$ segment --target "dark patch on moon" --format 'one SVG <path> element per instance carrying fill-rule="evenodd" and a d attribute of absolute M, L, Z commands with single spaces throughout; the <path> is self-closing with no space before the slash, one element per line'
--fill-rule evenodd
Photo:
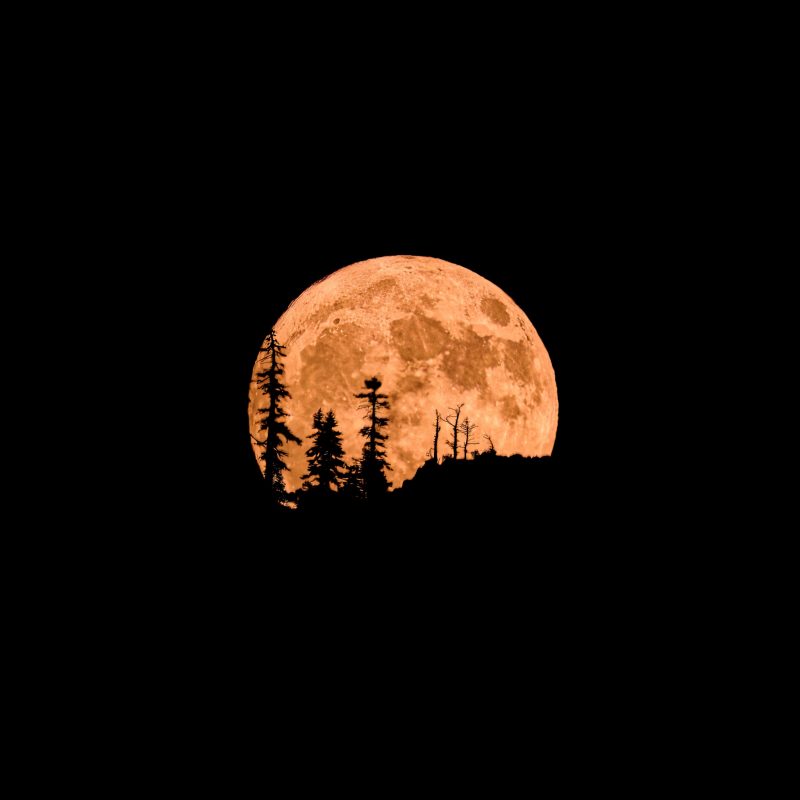
<path fill-rule="evenodd" d="M 511 318 L 505 305 L 500 301 L 494 298 L 484 297 L 481 302 L 481 309 L 485 315 L 489 317 L 495 323 L 502 326 L 506 326 L 510 323 Z"/>
<path fill-rule="evenodd" d="M 392 421 L 395 427 L 414 426 L 418 421 L 418 416 L 413 413 L 404 413 L 395 411 L 394 418 Z"/>
<path fill-rule="evenodd" d="M 403 394 L 413 394 L 423 391 L 428 385 L 427 381 L 422 377 L 413 373 L 409 373 L 402 376 L 398 382 L 397 387 L 398 393 Z"/>
<path fill-rule="evenodd" d="M 334 325 L 338 325 L 340 322 L 340 318 L 335 318 L 334 321 Z"/>
<path fill-rule="evenodd" d="M 384 296 L 393 292 L 398 289 L 398 285 L 396 279 L 390 278 L 384 278 L 369 286 L 365 293 L 370 296 L 374 297 L 378 295 Z"/>
<path fill-rule="evenodd" d="M 365 356 L 365 348 L 360 342 L 365 338 L 361 326 L 351 323 L 340 326 L 337 330 L 327 329 L 322 332 L 316 342 L 304 348 L 301 352 L 301 372 L 298 382 L 304 387 L 314 387 L 315 395 L 329 397 L 332 401 L 351 403 L 350 374 L 361 369 Z"/>
<path fill-rule="evenodd" d="M 402 358 L 407 362 L 431 359 L 442 353 L 451 341 L 451 338 L 440 321 L 422 315 L 416 314 L 412 316 L 393 321 L 390 327 L 392 344 Z"/>
<path fill-rule="evenodd" d="M 397 280 L 393 278 L 382 278 L 362 289 L 353 297 L 352 305 L 365 310 L 373 309 L 377 312 L 382 312 L 388 303 L 404 311 L 414 311 L 414 306 L 406 296 Z"/>
<path fill-rule="evenodd" d="M 510 419 L 517 419 L 523 414 L 517 402 L 517 399 L 512 395 L 507 395 L 501 399 L 501 407 L 505 418 Z"/>
<path fill-rule="evenodd" d="M 532 354 L 529 346 L 524 342 L 520 342 L 504 341 L 503 345 L 505 352 L 505 356 L 504 360 L 505 366 L 512 376 L 519 382 L 527 385 L 532 381 L 534 374 L 532 359 Z"/>
<path fill-rule="evenodd" d="M 457 339 L 453 339 L 451 345 L 445 352 L 442 367 L 444 373 L 456 387 L 466 390 L 475 389 L 486 390 L 487 384 L 486 370 L 501 363 L 496 348 L 492 346 L 492 336 L 479 336 L 472 328 L 462 325 L 462 336 Z"/>
<path fill-rule="evenodd" d="M 437 302 L 437 300 L 426 294 L 422 294 L 419 298 L 419 303 L 424 306 L 428 308 L 434 308 Z"/>
<path fill-rule="evenodd" d="M 544 390 L 544 386 L 539 369 L 534 369 L 533 372 L 534 396 L 534 401 L 538 406 L 542 401 Z"/>

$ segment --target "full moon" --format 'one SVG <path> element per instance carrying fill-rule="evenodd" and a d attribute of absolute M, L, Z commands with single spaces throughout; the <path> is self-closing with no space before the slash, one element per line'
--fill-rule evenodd
<path fill-rule="evenodd" d="M 390 401 L 387 455 L 393 470 L 387 476 L 396 489 L 424 463 L 432 447 L 436 409 L 444 416 L 463 402 L 462 417 L 477 425 L 475 449 L 486 449 L 488 433 L 499 455 L 543 456 L 552 454 L 558 421 L 558 399 L 554 372 L 547 350 L 527 316 L 504 291 L 471 270 L 433 257 L 391 256 L 356 263 L 339 270 L 311 286 L 292 303 L 274 326 L 279 342 L 286 347 L 285 384 L 293 396 L 284 403 L 289 428 L 304 441 L 303 447 L 287 443 L 286 489 L 299 490 L 306 467 L 306 452 L 314 411 L 334 409 L 348 461 L 360 457 L 364 441 L 357 435 L 364 422 L 355 394 L 364 390 L 364 380 L 376 375 Z M 255 373 L 264 368 L 257 360 L 250 389 L 249 420 L 251 434 L 261 440 L 258 410 L 267 406 L 268 398 L 256 388 Z M 439 444 L 439 457 L 447 454 L 448 427 L 443 424 Z"/>

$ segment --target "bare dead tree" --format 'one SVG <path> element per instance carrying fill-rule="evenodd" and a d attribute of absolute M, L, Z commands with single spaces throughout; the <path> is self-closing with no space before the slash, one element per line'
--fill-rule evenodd
<path fill-rule="evenodd" d="M 488 452 L 493 454 L 496 453 L 492 438 L 489 434 L 485 434 L 484 433 L 483 438 L 488 440 L 489 444 Z"/>
<path fill-rule="evenodd" d="M 437 408 L 436 412 L 435 429 L 432 454 L 432 460 L 438 464 L 438 445 L 441 427 L 441 421 L 442 419 Z"/>
<path fill-rule="evenodd" d="M 463 446 L 464 459 L 466 460 L 468 456 L 468 447 L 479 443 L 478 440 L 472 440 L 471 436 L 478 427 L 476 424 L 471 424 L 467 416 L 462 424 L 459 426 L 460 430 L 464 437 Z"/>
<path fill-rule="evenodd" d="M 459 418 L 464 404 L 462 403 L 453 408 L 448 409 L 453 413 L 447 416 L 444 420 L 452 429 L 452 439 L 447 441 L 446 443 L 448 447 L 452 447 L 454 461 L 458 456 Z"/>

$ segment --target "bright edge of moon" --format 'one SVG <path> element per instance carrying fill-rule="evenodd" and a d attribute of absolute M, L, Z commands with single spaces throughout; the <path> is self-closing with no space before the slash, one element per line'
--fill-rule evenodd
<path fill-rule="evenodd" d="M 558 399 L 554 372 L 547 350 L 527 316 L 505 292 L 473 271 L 437 258 L 413 256 L 391 256 L 356 263 L 339 270 L 312 285 L 294 301 L 274 326 L 279 342 L 286 347 L 285 384 L 293 396 L 285 402 L 290 430 L 303 439 L 304 445 L 287 444 L 286 488 L 293 492 L 301 487 L 313 414 L 319 408 L 335 411 L 348 461 L 360 457 L 363 443 L 357 432 L 365 422 L 354 395 L 363 389 L 365 379 L 377 374 L 391 402 L 387 457 L 394 470 L 387 475 L 397 489 L 424 463 L 432 446 L 436 408 L 445 416 L 455 404 L 464 403 L 463 416 L 479 426 L 475 436 L 480 442 L 469 450 L 485 448 L 489 434 L 499 455 L 545 456 L 552 454 L 558 421 Z M 257 389 L 254 375 L 264 367 L 256 361 L 250 390 L 249 421 L 251 434 L 260 439 L 258 410 L 267 406 L 267 397 Z M 439 447 L 440 457 L 446 454 L 447 426 L 443 426 Z M 262 451 L 253 445 L 256 456 Z"/>

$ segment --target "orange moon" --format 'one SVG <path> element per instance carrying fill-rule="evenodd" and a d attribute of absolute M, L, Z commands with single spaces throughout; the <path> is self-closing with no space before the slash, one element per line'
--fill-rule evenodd
<path fill-rule="evenodd" d="M 377 375 L 390 399 L 387 456 L 394 470 L 387 475 L 396 489 L 415 474 L 432 446 L 436 408 L 445 416 L 449 408 L 464 402 L 463 417 L 478 425 L 476 449 L 484 449 L 488 433 L 500 455 L 544 456 L 552 454 L 558 421 L 558 402 L 555 375 L 547 350 L 527 316 L 504 291 L 471 270 L 433 257 L 391 256 L 351 264 L 314 284 L 292 303 L 275 325 L 278 340 L 286 347 L 285 382 L 293 397 L 285 402 L 290 429 L 304 440 L 303 446 L 286 444 L 288 470 L 285 474 L 287 490 L 300 489 L 313 414 L 318 408 L 335 410 L 348 460 L 360 457 L 363 444 L 357 433 L 364 423 L 354 394 L 363 390 L 364 379 Z M 251 433 L 259 439 L 257 410 L 266 406 L 267 398 L 251 383 L 249 413 Z M 440 457 L 446 454 L 447 426 L 443 426 L 439 444 Z M 252 376 L 263 367 L 256 363 Z"/>

